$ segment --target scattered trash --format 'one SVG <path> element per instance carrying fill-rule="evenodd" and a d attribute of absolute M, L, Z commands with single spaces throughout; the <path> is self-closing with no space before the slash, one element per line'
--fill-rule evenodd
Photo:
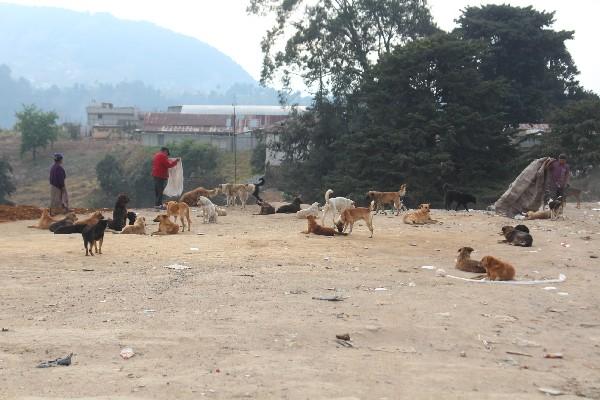
<path fill-rule="evenodd" d="M 436 270 L 436 276 L 441 277 L 445 277 L 446 275 L 446 271 L 443 269 L 440 268 Z"/>
<path fill-rule="evenodd" d="M 413 282 L 409 282 L 408 286 L 411 287 L 416 287 L 416 284 Z"/>
<path fill-rule="evenodd" d="M 547 286 L 549 287 L 545 287 L 542 289 L 548 291 L 552 290 L 556 290 L 558 288 L 551 286 Z"/>
<path fill-rule="evenodd" d="M 90 272 L 94 271 L 94 269 L 84 268 L 81 270 L 85 272 Z"/>
<path fill-rule="evenodd" d="M 416 247 L 418 245 L 415 243 L 409 243 L 410 246 Z"/>
<path fill-rule="evenodd" d="M 252 277 L 252 278 L 256 275 L 252 274 L 239 274 L 234 276 L 247 277 Z"/>
<path fill-rule="evenodd" d="M 491 351 L 493 348 L 493 347 L 490 342 L 485 339 L 480 336 L 482 335 L 478 335 L 478 339 L 483 343 L 484 347 L 487 351 Z"/>
<path fill-rule="evenodd" d="M 568 296 L 568 293 L 566 292 L 558 292 L 557 294 L 561 296 Z"/>
<path fill-rule="evenodd" d="M 156 310 L 152 309 L 146 309 L 142 311 L 147 314 L 148 314 L 156 312 Z"/>
<path fill-rule="evenodd" d="M 514 344 L 520 347 L 541 347 L 541 345 L 539 343 L 520 338 L 515 338 L 517 339 L 513 340 L 513 344 Z"/>
<path fill-rule="evenodd" d="M 7 332 L 10 330 L 7 328 L 3 328 L 2 327 L 1 332 Z"/>
<path fill-rule="evenodd" d="M 566 281 L 566 276 L 561 273 L 557 279 L 540 280 L 518 281 L 491 281 L 484 279 L 474 279 L 466 278 L 450 275 L 446 275 L 446 277 L 459 280 L 470 282 L 482 283 L 491 284 L 495 284 L 522 285 L 542 284 L 547 283 L 560 283 Z"/>
<path fill-rule="evenodd" d="M 347 333 L 343 334 L 337 334 L 336 337 L 338 339 L 348 341 L 350 340 L 350 335 Z"/>
<path fill-rule="evenodd" d="M 517 220 L 524 220 L 525 218 L 525 216 L 520 214 L 518 214 L 514 216 L 514 219 Z"/>
<path fill-rule="evenodd" d="M 132 358 L 135 354 L 135 353 L 132 348 L 128 347 L 124 348 L 120 351 L 120 356 L 124 359 L 126 360 Z"/>
<path fill-rule="evenodd" d="M 163 266 L 166 268 L 176 270 L 181 270 L 190 269 L 191 267 L 183 265 L 177 264 L 171 264 L 173 265 L 169 265 Z"/>
<path fill-rule="evenodd" d="M 561 242 L 561 246 L 568 248 L 570 247 L 570 244 L 569 244 L 565 242 Z"/>
<path fill-rule="evenodd" d="M 444 312 L 442 313 L 438 313 L 436 314 L 442 317 L 450 317 L 451 314 L 448 312 Z"/>
<path fill-rule="evenodd" d="M 196 234 L 201 236 L 205 235 L 205 233 L 198 233 Z"/>
<path fill-rule="evenodd" d="M 375 291 L 386 291 L 389 289 L 382 287 L 378 287 L 373 290 Z"/>
<path fill-rule="evenodd" d="M 544 358 L 551 359 L 563 359 L 563 354 L 561 353 L 548 353 L 544 355 Z"/>
<path fill-rule="evenodd" d="M 191 247 L 190 250 L 193 251 L 199 251 L 200 249 L 196 247 Z"/>
<path fill-rule="evenodd" d="M 427 266 L 423 266 L 420 268 L 424 269 L 431 270 L 437 269 L 433 266 L 425 265 Z"/>
<path fill-rule="evenodd" d="M 335 295 L 333 296 L 327 296 L 313 297 L 311 298 L 315 300 L 330 301 L 335 301 L 333 302 L 339 301 L 343 301 L 345 298 L 343 296 L 339 295 Z"/>
<path fill-rule="evenodd" d="M 338 339 L 334 340 L 339 344 L 344 347 L 350 348 L 354 347 L 349 341 Z"/>
<path fill-rule="evenodd" d="M 67 356 L 62 358 L 56 358 L 58 359 L 43 362 L 37 365 L 36 368 L 46 368 L 60 366 L 70 366 L 73 354 L 74 353 L 72 353 Z"/>
<path fill-rule="evenodd" d="M 324 257 L 324 258 L 325 261 L 329 261 L 330 258 L 328 257 Z"/>
<path fill-rule="evenodd" d="M 506 351 L 507 354 L 516 355 L 520 356 L 533 357 L 531 354 L 524 353 L 520 352 L 512 351 Z"/>
<path fill-rule="evenodd" d="M 546 394 L 554 396 L 558 396 L 563 394 L 563 392 L 557 389 L 551 388 L 538 388 L 539 391 Z"/>

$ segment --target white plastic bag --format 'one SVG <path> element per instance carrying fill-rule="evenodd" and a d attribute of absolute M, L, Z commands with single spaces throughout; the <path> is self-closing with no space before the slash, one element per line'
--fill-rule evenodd
<path fill-rule="evenodd" d="M 183 170 L 182 161 L 180 160 L 177 165 L 169 169 L 169 176 L 167 184 L 163 192 L 164 195 L 171 197 L 178 197 L 182 194 L 183 190 Z"/>

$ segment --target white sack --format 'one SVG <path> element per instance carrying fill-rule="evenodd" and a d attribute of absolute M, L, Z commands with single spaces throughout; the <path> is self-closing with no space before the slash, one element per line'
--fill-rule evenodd
<path fill-rule="evenodd" d="M 183 175 L 183 170 L 182 161 L 180 160 L 175 167 L 169 169 L 169 176 L 168 180 L 167 185 L 164 190 L 163 194 L 170 197 L 178 197 L 182 195 L 184 182 Z"/>

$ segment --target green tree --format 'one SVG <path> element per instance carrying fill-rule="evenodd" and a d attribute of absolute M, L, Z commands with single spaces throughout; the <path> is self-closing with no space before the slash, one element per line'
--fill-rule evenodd
<path fill-rule="evenodd" d="M 251 159 L 250 161 L 253 173 L 262 174 L 265 172 L 266 156 L 267 147 L 264 140 L 259 140 L 258 144 L 255 147 L 252 151 Z"/>
<path fill-rule="evenodd" d="M 40 148 L 46 148 L 48 144 L 53 143 L 57 140 L 58 134 L 58 128 L 56 124 L 59 116 L 54 112 L 44 112 L 40 110 L 34 105 L 24 105 L 22 111 L 16 113 L 17 122 L 14 128 L 21 133 L 21 155 L 31 150 L 33 159 L 36 159 L 37 150 Z"/>
<path fill-rule="evenodd" d="M 554 12 L 540 12 L 530 7 L 515 7 L 507 5 L 487 5 L 479 7 L 467 7 L 458 19 L 459 26 L 455 32 L 463 39 L 483 40 L 489 49 L 481 58 L 481 70 L 487 79 L 505 78 L 510 84 L 511 92 L 511 101 L 509 115 L 512 124 L 524 122 L 542 122 L 554 107 L 565 105 L 567 99 L 581 94 L 581 88 L 576 78 L 578 71 L 569 52 L 566 47 L 565 42 L 573 39 L 573 31 L 556 31 L 551 28 L 554 22 Z"/>
<path fill-rule="evenodd" d="M 219 151 L 215 146 L 196 142 L 192 140 L 186 140 L 170 146 L 170 151 L 173 155 L 181 158 L 184 166 L 184 179 L 199 178 L 208 175 L 213 174 L 217 167 L 219 156 Z"/>
<path fill-rule="evenodd" d="M 266 83 L 281 75 L 283 86 L 288 87 L 292 77 L 298 75 L 309 88 L 313 88 L 320 97 L 330 93 L 336 96 L 350 93 L 368 75 L 373 64 L 380 56 L 389 53 L 397 46 L 436 31 L 425 0 L 320 0 L 314 1 L 292 0 L 250 0 L 248 11 L 254 14 L 275 14 L 276 24 L 266 33 L 261 45 L 264 56 L 261 82 Z"/>
<path fill-rule="evenodd" d="M 11 194 L 15 192 L 16 188 L 13 172 L 11 165 L 5 160 L 0 160 L 0 204 L 5 204 L 10 202 L 7 199 Z"/>
<path fill-rule="evenodd" d="M 107 154 L 102 160 L 100 160 L 96 166 L 96 175 L 101 189 L 107 194 L 111 196 L 117 195 L 126 189 L 125 177 L 121 163 L 118 161 L 116 157 L 111 154 Z"/>

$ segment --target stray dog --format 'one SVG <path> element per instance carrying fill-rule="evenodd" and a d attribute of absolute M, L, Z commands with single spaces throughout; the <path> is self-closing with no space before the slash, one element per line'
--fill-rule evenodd
<path fill-rule="evenodd" d="M 65 234 L 82 233 L 83 231 L 88 225 L 78 224 L 67 224 L 57 228 L 54 232 L 54 234 Z"/>
<path fill-rule="evenodd" d="M 546 210 L 544 211 L 528 211 L 526 214 L 526 220 L 545 219 L 550 219 L 551 217 L 551 212 L 550 210 Z"/>
<path fill-rule="evenodd" d="M 48 208 L 44 208 L 43 210 L 42 208 L 42 214 L 36 225 L 28 226 L 28 228 L 43 229 L 45 230 L 49 229 L 50 225 L 54 223 L 60 221 L 50 216 L 50 211 Z"/>
<path fill-rule="evenodd" d="M 486 272 L 485 268 L 482 266 L 480 261 L 474 260 L 470 258 L 470 256 L 474 249 L 470 247 L 463 247 L 458 250 L 458 255 L 456 261 L 455 268 L 465 272 L 482 273 Z"/>
<path fill-rule="evenodd" d="M 350 228 L 349 233 L 350 235 L 352 232 L 354 223 L 360 220 L 364 220 L 366 224 L 371 233 L 370 238 L 374 237 L 373 236 L 373 216 L 372 212 L 375 206 L 375 201 L 373 200 L 370 208 L 361 207 L 351 208 L 345 209 L 340 215 L 339 222 L 343 223 L 343 228 L 342 232 L 345 232 L 348 227 Z M 338 228 L 339 231 L 339 225 Z"/>
<path fill-rule="evenodd" d="M 65 218 L 57 222 L 51 224 L 49 228 L 50 232 L 55 232 L 62 227 L 67 226 L 71 226 L 77 219 L 76 215 L 75 214 L 71 212 L 66 215 Z"/>
<path fill-rule="evenodd" d="M 337 232 L 334 228 L 324 227 L 320 225 L 316 222 L 316 217 L 311 215 L 307 216 L 308 226 L 307 230 L 300 233 L 308 234 L 312 233 L 316 235 L 328 236 L 341 235 L 347 235 L 344 233 Z"/>
<path fill-rule="evenodd" d="M 200 196 L 209 197 L 213 197 L 219 194 L 220 189 L 214 189 L 210 190 L 203 187 L 199 187 L 191 191 L 186 192 L 180 197 L 179 202 L 183 202 L 190 206 L 194 207 L 198 205 L 198 197 Z"/>
<path fill-rule="evenodd" d="M 555 220 L 562 216 L 563 216 L 564 206 L 565 205 L 564 198 L 563 196 L 559 196 L 555 199 L 550 199 L 547 204 L 550 211 L 550 219 Z"/>
<path fill-rule="evenodd" d="M 198 202 L 202 210 L 203 214 L 203 223 L 217 223 L 217 216 L 218 216 L 217 212 L 216 207 L 208 198 L 203 196 L 198 196 Z"/>
<path fill-rule="evenodd" d="M 530 233 L 529 228 L 525 225 L 520 224 L 518 225 L 517 225 L 513 228 L 516 230 L 527 233 Z"/>
<path fill-rule="evenodd" d="M 76 225 L 96 225 L 100 220 L 104 219 L 104 217 L 100 211 L 96 211 L 88 217 L 84 219 L 80 220 L 78 220 L 73 224 Z"/>
<path fill-rule="evenodd" d="M 565 199 L 570 197 L 574 197 L 576 199 L 577 203 L 576 208 L 579 209 L 580 207 L 582 190 L 572 187 L 568 187 L 565 191 L 564 193 Z"/>
<path fill-rule="evenodd" d="M 406 214 L 403 218 L 403 222 L 407 224 L 420 225 L 426 224 L 437 223 L 438 221 L 431 219 L 430 214 L 430 204 L 425 203 L 420 205 L 419 209 L 413 212 Z"/>
<path fill-rule="evenodd" d="M 127 213 L 127 219 L 129 223 L 127 224 L 129 225 L 133 225 L 135 222 L 137 218 L 137 214 L 134 212 L 130 212 L 132 211 L 128 212 Z"/>
<path fill-rule="evenodd" d="M 301 219 L 305 218 L 309 215 L 313 215 L 313 216 L 317 217 L 319 213 L 319 204 L 318 202 L 314 202 L 311 206 L 305 209 L 301 209 L 301 210 L 296 212 L 296 214 L 297 218 Z"/>
<path fill-rule="evenodd" d="M 190 209 L 187 203 L 174 201 L 170 201 L 165 204 L 167 215 L 169 217 L 174 216 L 174 222 L 177 223 L 177 217 L 181 217 L 180 218 L 182 225 L 182 232 L 185 231 L 185 223 L 184 216 L 188 223 L 188 231 L 192 230 L 191 229 Z"/>
<path fill-rule="evenodd" d="M 530 233 L 521 230 L 511 226 L 503 226 L 502 229 L 502 233 L 505 237 L 504 243 L 508 243 L 515 246 L 526 247 L 532 247 L 533 239 Z M 520 226 L 525 227 L 528 232 L 528 228 L 523 225 Z"/>
<path fill-rule="evenodd" d="M 270 204 L 267 202 L 263 200 L 262 200 L 257 203 L 261 208 L 259 214 L 255 214 L 258 215 L 266 215 L 275 214 L 276 212 L 275 208 Z"/>
<path fill-rule="evenodd" d="M 136 219 L 135 224 L 126 226 L 122 229 L 121 234 L 133 234 L 146 235 L 145 226 L 145 217 L 141 216 Z"/>
<path fill-rule="evenodd" d="M 153 221 L 155 222 L 159 222 L 159 229 L 155 232 L 151 233 L 151 236 L 156 235 L 166 235 L 177 234 L 179 231 L 179 225 L 171 221 L 167 215 L 161 214 L 156 217 Z"/>
<path fill-rule="evenodd" d="M 226 183 L 221 185 L 220 192 L 226 195 L 226 207 L 235 206 L 236 202 L 236 198 L 240 198 L 243 208 L 246 206 L 241 196 L 244 196 L 247 201 L 247 194 L 252 193 L 255 189 L 255 185 L 249 184 L 238 184 Z"/>
<path fill-rule="evenodd" d="M 407 184 L 402 184 L 398 192 L 388 192 L 370 191 L 366 194 L 369 201 L 375 201 L 375 211 L 378 212 L 381 210 L 385 214 L 385 204 L 391 204 L 396 210 L 396 216 L 398 216 L 401 209 L 405 208 L 402 202 L 402 198 L 406 196 L 407 188 Z"/>
<path fill-rule="evenodd" d="M 300 206 L 302 202 L 300 198 L 296 197 L 291 204 L 286 204 L 279 207 L 276 211 L 276 213 L 295 213 L 299 211 L 300 211 Z"/>
<path fill-rule="evenodd" d="M 227 211 L 224 207 L 216 206 L 216 211 L 218 216 L 227 216 Z"/>
<path fill-rule="evenodd" d="M 476 198 L 470 194 L 462 192 L 455 190 L 451 190 L 449 184 L 444 184 L 443 187 L 444 193 L 444 197 L 445 209 L 449 211 L 452 205 L 452 203 L 456 202 L 456 206 L 455 211 L 458 211 L 458 208 L 462 205 L 466 209 L 464 210 L 469 211 L 468 207 L 468 203 L 472 203 L 476 204 Z"/>
<path fill-rule="evenodd" d="M 349 208 L 353 208 L 355 203 L 352 200 L 342 197 L 329 198 L 333 191 L 332 189 L 328 189 L 325 194 L 325 203 L 323 208 L 323 212 L 321 220 L 325 224 L 325 217 L 330 211 L 332 215 L 332 221 L 335 226 L 335 220 L 337 215 L 342 213 L 345 210 Z"/>
<path fill-rule="evenodd" d="M 515 268 L 511 265 L 505 262 L 491 256 L 484 256 L 481 261 L 481 265 L 485 268 L 487 275 L 488 279 L 492 281 L 498 280 L 503 281 L 513 280 L 515 275 Z"/>
<path fill-rule="evenodd" d="M 252 193 L 252 195 L 257 201 L 262 201 L 262 200 L 259 195 L 260 191 L 260 187 L 264 185 L 266 181 L 265 181 L 264 177 L 260 177 L 258 182 L 254 185 L 255 187 Z"/>
<path fill-rule="evenodd" d="M 107 226 L 108 228 L 116 231 L 120 231 L 126 226 L 127 222 L 128 213 L 126 207 L 127 203 L 130 201 L 129 197 L 125 194 L 120 194 L 117 199 L 114 207 L 113 214 L 113 218 L 108 220 Z"/>
<path fill-rule="evenodd" d="M 85 256 L 94 256 L 92 245 L 96 253 L 97 254 L 102 254 L 102 247 L 104 235 L 105 230 L 107 226 L 108 220 L 102 219 L 97 224 L 93 225 L 86 225 L 83 231 L 82 235 L 86 252 Z M 87 250 L 89 245 L 89 251 Z"/>

